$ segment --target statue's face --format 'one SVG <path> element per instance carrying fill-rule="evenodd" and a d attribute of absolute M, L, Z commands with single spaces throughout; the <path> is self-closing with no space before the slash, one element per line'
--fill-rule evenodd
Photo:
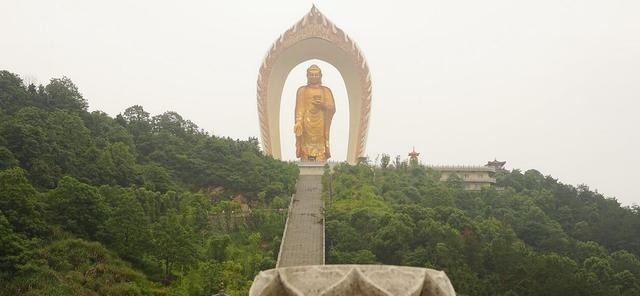
<path fill-rule="evenodd" d="M 307 73 L 308 83 L 311 84 L 320 84 L 322 75 L 320 71 L 308 71 Z"/>

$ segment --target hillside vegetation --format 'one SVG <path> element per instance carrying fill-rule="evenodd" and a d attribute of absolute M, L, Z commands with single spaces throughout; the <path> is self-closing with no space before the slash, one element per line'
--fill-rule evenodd
<path fill-rule="evenodd" d="M 298 172 L 297 167 L 262 155 L 256 139 L 238 140 L 210 135 L 172 111 L 151 117 L 141 106 L 133 106 L 114 117 L 99 111 L 89 112 L 87 101 L 69 78 L 53 79 L 46 85 L 25 85 L 17 75 L 0 70 L 0 295 L 212 295 L 223 289 L 230 295 L 246 295 L 256 272 L 274 267 L 286 215 L 286 209 Z M 459 177 L 441 183 L 437 173 L 420 165 L 397 162 L 391 165 L 387 156 L 382 168 L 362 162 L 354 166 L 342 164 L 324 177 L 328 263 L 375 263 L 428 267 L 446 271 L 460 295 L 640 295 L 640 207 L 622 207 L 615 199 L 607 198 L 585 186 L 566 185 L 535 170 L 497 172 L 498 187 L 475 192 L 465 191 Z"/>
<path fill-rule="evenodd" d="M 0 295 L 211 295 L 224 288 L 229 295 L 246 295 L 252 279 L 259 270 L 274 267 L 285 218 L 288 199 L 294 189 L 297 167 L 265 156 L 260 152 L 256 138 L 237 140 L 210 135 L 173 111 L 151 117 L 141 106 L 132 106 L 114 118 L 100 111 L 88 112 L 88 103 L 69 78 L 53 79 L 46 85 L 24 85 L 18 75 L 0 70 L 0 284 Z"/>
<path fill-rule="evenodd" d="M 341 165 L 335 167 L 333 174 L 326 173 L 324 178 L 325 196 L 328 205 L 326 223 L 328 263 L 355 263 L 403 265 L 432 268 L 446 271 L 459 295 L 640 295 L 640 207 L 623 207 L 614 199 L 606 198 L 584 186 L 572 187 L 532 169 L 523 173 L 518 170 L 497 172 L 497 185 L 505 189 L 488 188 L 475 192 L 464 190 L 461 178 L 451 178 L 446 182 L 440 182 L 438 173 L 421 165 L 398 162 L 389 166 L 389 156 L 384 156 L 383 167 L 375 167 L 363 162 L 355 166 Z"/>

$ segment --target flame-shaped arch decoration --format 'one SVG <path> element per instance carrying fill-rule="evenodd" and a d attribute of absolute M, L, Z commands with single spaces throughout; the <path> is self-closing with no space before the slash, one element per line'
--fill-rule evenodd
<path fill-rule="evenodd" d="M 341 74 L 346 87 L 349 101 L 349 137 L 347 159 L 348 163 L 354 163 L 364 154 L 370 115 L 372 95 L 371 79 L 367 63 L 362 53 L 354 41 L 325 17 L 314 5 L 308 14 L 280 36 L 273 44 L 267 53 L 260 68 L 257 83 L 257 100 L 262 148 L 265 153 L 279 159 L 281 158 L 280 123 L 280 104 L 284 84 L 289 73 L 295 66 L 307 60 L 316 59 L 322 60 L 334 66 Z"/>

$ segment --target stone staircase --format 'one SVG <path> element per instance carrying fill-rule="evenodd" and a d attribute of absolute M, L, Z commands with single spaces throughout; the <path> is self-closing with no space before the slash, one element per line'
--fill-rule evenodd
<path fill-rule="evenodd" d="M 296 187 L 296 194 L 293 195 L 290 206 L 277 263 L 277 268 L 286 267 L 308 265 L 321 265 L 325 263 L 324 244 L 324 231 L 323 202 L 321 197 L 322 187 L 321 183 L 323 171 L 323 166 L 315 165 L 300 166 L 300 175 Z"/>

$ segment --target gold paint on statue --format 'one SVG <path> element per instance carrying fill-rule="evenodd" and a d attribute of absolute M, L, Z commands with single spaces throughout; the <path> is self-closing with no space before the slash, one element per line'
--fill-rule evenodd
<path fill-rule="evenodd" d="M 304 161 L 306 160 L 325 161 L 330 158 L 329 134 L 332 118 L 335 112 L 335 106 L 333 96 L 331 91 L 328 87 L 322 86 L 321 81 L 322 74 L 320 68 L 316 65 L 312 65 L 307 70 L 307 74 L 308 84 L 298 89 L 296 97 L 294 132 L 296 136 L 296 156 Z"/>

